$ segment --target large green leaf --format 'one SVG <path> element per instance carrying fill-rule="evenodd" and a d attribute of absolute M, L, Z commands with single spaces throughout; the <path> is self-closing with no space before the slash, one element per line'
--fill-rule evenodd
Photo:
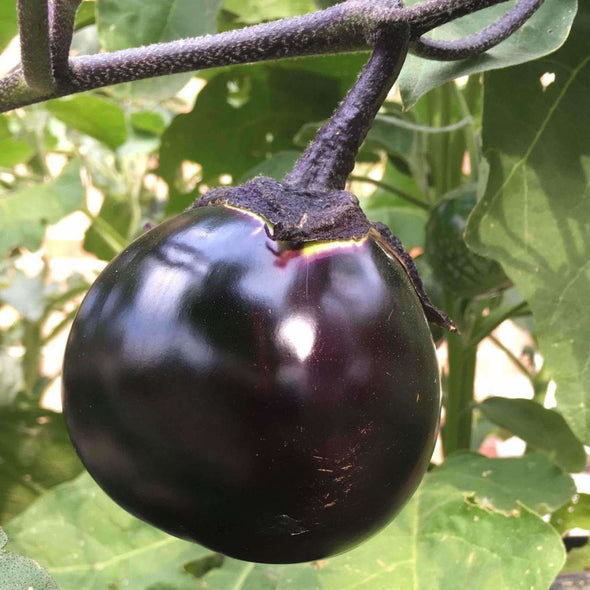
<path fill-rule="evenodd" d="M 39 248 L 45 233 L 45 229 L 48 224 L 55 223 L 78 208 L 84 199 L 84 190 L 81 183 L 79 162 L 73 161 L 64 170 L 60 176 L 47 183 L 33 186 L 29 188 L 17 191 L 0 198 L 0 257 L 9 249 L 16 247 L 25 247 L 31 250 L 35 250 Z"/>
<path fill-rule="evenodd" d="M 45 107 L 57 118 L 68 126 L 94 138 L 114 150 L 125 142 L 127 135 L 127 126 L 123 109 L 113 102 L 91 94 L 72 96 L 48 102 Z"/>
<path fill-rule="evenodd" d="M 200 587 L 215 590 L 239 589 L 244 590 L 406 590 L 410 589 L 525 590 L 548 587 L 565 560 L 560 536 L 530 508 L 563 504 L 572 496 L 573 482 L 540 454 L 519 459 L 495 460 L 468 454 L 450 458 L 444 466 L 433 471 L 397 519 L 383 531 L 356 549 L 341 556 L 313 563 L 288 566 L 259 565 L 228 559 L 215 561 L 205 549 L 169 537 L 141 523 L 118 508 L 99 491 L 87 475 L 47 493 L 7 527 L 15 549 L 39 560 L 55 578 L 63 590 L 97 590 L 115 586 L 143 590 L 147 587 L 181 590 Z M 200 582 L 186 574 L 187 570 L 200 572 Z"/>
<path fill-rule="evenodd" d="M 124 0 L 96 0 L 98 34 L 101 44 L 105 50 L 110 51 L 214 33 L 217 27 L 216 17 L 223 0 Z M 117 95 L 149 98 L 153 100 L 163 99 L 175 94 L 191 77 L 190 73 L 127 84 L 117 88 Z"/>
<path fill-rule="evenodd" d="M 35 558 L 50 571 L 62 590 L 105 590 L 109 588 L 125 588 L 129 590 L 161 589 L 172 590 L 196 590 L 197 580 L 185 570 L 184 566 L 212 555 L 209 551 L 197 545 L 176 539 L 145 524 L 114 504 L 97 486 L 85 472 L 73 482 L 64 484 L 45 494 L 25 512 L 12 520 L 6 528 L 11 540 L 11 549 Z"/>
<path fill-rule="evenodd" d="M 467 228 L 467 242 L 480 254 L 499 260 L 532 309 L 540 346 L 557 385 L 558 407 L 578 437 L 588 445 L 590 438 L 590 308 L 587 301 L 590 288 L 590 121 L 587 114 L 590 91 L 590 56 L 588 52 L 588 38 L 590 34 L 590 6 L 585 4 L 577 17 L 572 36 L 561 50 L 549 57 L 515 68 L 492 73 L 486 76 L 483 133 L 484 150 L 490 165 L 489 181 L 483 198 L 474 210 Z M 556 80 L 545 89 L 539 79 L 546 73 L 553 73 Z"/>
<path fill-rule="evenodd" d="M 569 32 L 577 8 L 577 0 L 546 0 L 538 12 L 518 31 L 501 44 L 482 55 L 475 58 L 451 62 L 443 62 L 426 60 L 410 55 L 400 76 L 399 83 L 404 105 L 407 109 L 415 104 L 420 97 L 433 88 L 445 82 L 461 76 L 506 67 L 532 60 L 552 52 L 564 42 Z M 474 13 L 448 24 L 432 32 L 427 36 L 440 40 L 458 39 L 483 29 L 507 11 L 516 2 L 512 1 Z M 424 0 L 410 0 L 407 4 L 412 5 Z"/>
<path fill-rule="evenodd" d="M 568 472 L 578 472 L 583 470 L 586 464 L 586 453 L 583 445 L 574 435 L 561 414 L 546 408 L 534 401 L 526 399 L 513 399 L 498 397 L 491 397 L 476 406 L 490 421 L 510 431 L 522 439 L 533 448 L 543 451 L 558 465 Z"/>
<path fill-rule="evenodd" d="M 62 415 L 44 410 L 20 410 L 5 408 L 0 411 L 0 523 L 6 523 L 13 517 L 21 512 L 48 489 L 74 477 L 81 472 L 82 466 L 75 453 L 66 430 Z"/>
<path fill-rule="evenodd" d="M 4 532 L 0 527 L 0 590 L 58 590 L 58 587 L 47 572 L 39 567 L 34 561 L 26 557 L 9 552 L 4 548 L 8 540 Z"/>

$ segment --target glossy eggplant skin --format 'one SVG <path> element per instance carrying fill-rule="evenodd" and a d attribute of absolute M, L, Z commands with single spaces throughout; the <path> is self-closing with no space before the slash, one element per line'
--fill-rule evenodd
<path fill-rule="evenodd" d="M 220 206 L 193 209 L 145 233 L 108 265 L 87 294 L 73 324 L 66 351 L 63 378 L 63 405 L 69 432 L 82 461 L 102 488 L 125 509 L 163 530 L 238 559 L 270 563 L 310 561 L 348 550 L 387 524 L 416 489 L 429 463 L 438 427 L 440 404 L 438 370 L 432 339 L 419 301 L 402 267 L 370 239 L 291 249 L 268 238 L 262 219 L 238 210 Z"/>

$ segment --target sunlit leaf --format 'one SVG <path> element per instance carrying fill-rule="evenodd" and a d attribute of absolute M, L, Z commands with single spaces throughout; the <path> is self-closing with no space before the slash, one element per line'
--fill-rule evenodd
<path fill-rule="evenodd" d="M 94 138 L 114 150 L 125 142 L 127 135 L 127 128 L 123 110 L 115 103 L 91 94 L 76 95 L 48 102 L 45 107 L 57 118 L 68 126 Z"/>
<path fill-rule="evenodd" d="M 586 115 L 590 90 L 590 56 L 588 52 L 588 39 L 590 35 L 590 6 L 584 5 L 580 10 L 572 35 L 564 47 L 552 56 L 518 67 L 486 75 L 483 137 L 484 149 L 490 165 L 489 181 L 484 196 L 475 209 L 467 228 L 467 242 L 480 254 L 497 259 L 531 306 L 541 350 L 556 382 L 558 407 L 579 439 L 590 444 L 590 307 L 587 302 L 590 289 L 590 119 Z M 555 75 L 553 82 L 544 88 L 540 79 L 547 73 Z M 542 78 L 550 82 L 553 76 Z"/>
<path fill-rule="evenodd" d="M 47 224 L 55 223 L 78 208 L 84 199 L 84 191 L 81 183 L 79 162 L 73 161 L 64 170 L 60 176 L 49 182 L 14 192 L 0 199 L 0 256 L 11 248 L 22 246 L 32 250 L 40 248 Z"/>
<path fill-rule="evenodd" d="M 100 490 L 87 473 L 72 482 L 64 484 L 46 493 L 26 511 L 10 522 L 7 528 L 13 550 L 32 556 L 45 566 L 58 583 L 61 590 L 104 590 L 110 588 L 125 588 L 129 590 L 144 590 L 148 588 L 164 588 L 172 590 L 195 590 L 198 581 L 183 566 L 214 554 L 197 545 L 174 538 L 140 521 L 116 505 Z"/>
<path fill-rule="evenodd" d="M 514 460 L 491 459 L 469 454 L 450 458 L 443 468 L 434 469 L 399 516 L 379 534 L 350 552 L 318 562 L 288 566 L 260 565 L 230 559 L 210 560 L 211 553 L 200 547 L 169 537 L 142 523 L 115 506 L 86 475 L 47 493 L 7 527 L 15 549 L 34 557 L 44 564 L 63 590 L 102 590 L 108 587 L 124 587 L 133 590 L 143 590 L 149 586 L 185 590 L 201 587 L 211 590 L 316 590 L 400 590 L 435 587 L 442 590 L 525 590 L 548 587 L 564 562 L 564 550 L 559 535 L 529 507 L 565 503 L 572 493 L 574 483 L 541 454 Z M 198 583 L 186 571 L 205 572 Z M 526 474 L 524 479 L 515 478 L 515 473 Z"/>

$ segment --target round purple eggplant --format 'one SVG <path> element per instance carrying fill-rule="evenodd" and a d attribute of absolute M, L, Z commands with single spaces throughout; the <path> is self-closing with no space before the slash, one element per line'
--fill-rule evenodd
<path fill-rule="evenodd" d="M 121 506 L 156 527 L 237 559 L 271 563 L 302 562 L 326 557 L 351 548 L 386 525 L 410 497 L 427 469 L 436 437 L 440 407 L 439 379 L 434 347 L 421 303 L 402 265 L 368 234 L 363 239 L 294 244 L 272 240 L 263 218 L 230 206 L 194 208 L 145 233 L 109 264 L 87 294 L 74 322 L 64 359 L 63 404 L 69 432 L 80 457 L 99 485 Z"/>

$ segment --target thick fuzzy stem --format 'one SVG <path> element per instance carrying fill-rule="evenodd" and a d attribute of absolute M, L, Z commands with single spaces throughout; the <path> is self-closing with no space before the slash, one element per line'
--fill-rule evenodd
<path fill-rule="evenodd" d="M 27 85 L 35 92 L 41 93 L 50 92 L 55 88 L 55 81 L 53 77 L 50 51 L 48 5 L 46 0 L 18 0 L 18 15 L 22 70 L 24 79 Z"/>
<path fill-rule="evenodd" d="M 409 25 L 411 39 L 416 40 L 426 32 L 462 16 L 508 0 L 430 0 L 405 8 L 391 7 L 391 2 L 377 2 L 373 0 L 350 0 L 315 13 L 214 35 L 157 44 L 109 53 L 76 57 L 67 61 L 70 37 L 68 32 L 65 39 L 57 38 L 67 29 L 78 0 L 59 0 L 55 5 L 60 7 L 52 23 L 51 49 L 55 56 L 54 68 L 58 84 L 40 83 L 50 70 L 48 64 L 47 32 L 41 31 L 41 37 L 29 36 L 23 54 L 26 65 L 0 80 L 0 112 L 49 99 L 130 81 L 233 64 L 239 64 L 280 58 L 351 51 L 368 48 L 369 32 L 403 23 Z M 23 8 L 34 4 L 40 0 L 20 0 Z M 44 59 L 38 60 L 32 58 L 35 50 Z M 22 30 L 32 25 L 24 18 Z M 39 76 L 31 72 L 35 67 L 40 67 Z M 41 12 L 34 18 L 42 18 Z"/>
<path fill-rule="evenodd" d="M 354 166 L 357 153 L 378 111 L 398 76 L 407 54 L 409 42 L 409 26 L 397 25 L 395 35 L 381 34 L 376 42 L 374 52 L 357 81 L 332 117 L 320 130 L 315 140 L 307 149 L 285 180 L 289 185 L 307 189 L 344 189 L 347 178 Z"/>
<path fill-rule="evenodd" d="M 523 26 L 542 4 L 545 0 L 521 0 L 517 5 L 488 27 L 477 33 L 455 41 L 442 41 L 424 38 L 419 39 L 413 42 L 411 48 L 411 53 L 430 59 L 441 60 L 456 60 L 473 57 L 484 52 L 497 45 Z"/>
<path fill-rule="evenodd" d="M 82 0 L 54 0 L 50 7 L 50 44 L 53 66 L 53 71 L 56 78 L 63 79 L 68 75 L 68 65 L 69 53 L 73 35 L 76 12 Z"/>

